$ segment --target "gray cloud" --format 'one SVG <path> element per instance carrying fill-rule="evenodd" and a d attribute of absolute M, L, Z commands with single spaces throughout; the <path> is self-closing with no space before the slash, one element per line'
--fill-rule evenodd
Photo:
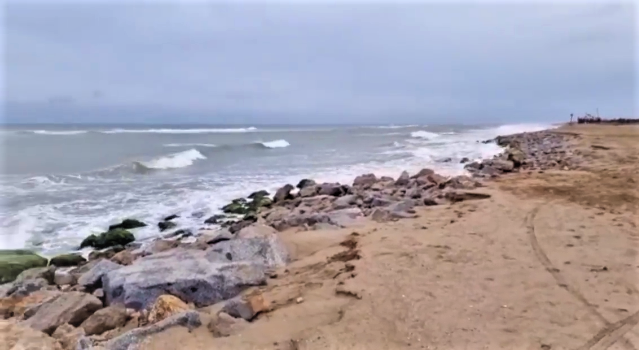
<path fill-rule="evenodd" d="M 581 113 L 598 108 L 608 115 L 633 115 L 635 110 L 636 9 L 633 3 L 598 4 L 518 3 L 324 3 L 203 3 L 179 2 L 156 4 L 142 2 L 10 3 L 5 9 L 5 98 L 8 120 L 13 122 L 42 121 L 78 121 L 85 122 L 128 121 L 164 122 L 181 114 L 180 121 L 213 123 L 228 122 L 289 122 L 310 123 L 411 122 L 490 121 L 559 120 L 572 112 Z M 51 100 L 55 102 L 56 113 L 51 113 Z"/>

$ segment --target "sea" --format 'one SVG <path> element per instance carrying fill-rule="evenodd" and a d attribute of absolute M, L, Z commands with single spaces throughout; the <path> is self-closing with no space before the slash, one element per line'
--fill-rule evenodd
<path fill-rule="evenodd" d="M 537 124 L 512 125 L 453 125 L 287 126 L 117 125 L 99 126 L 73 125 L 3 126 L 0 130 L 0 151 L 3 155 L 0 170 L 0 249 L 28 248 L 49 255 L 76 250 L 82 239 L 93 233 L 104 232 L 108 226 L 129 217 L 148 222 L 149 226 L 132 231 L 138 240 L 151 239 L 160 235 L 156 225 L 165 216 L 177 214 L 178 228 L 197 230 L 208 216 L 219 213 L 222 206 L 232 200 L 262 189 L 272 192 L 286 183 L 294 185 L 304 177 L 318 181 L 349 183 L 358 175 L 368 173 L 397 177 L 402 171 L 416 172 L 425 167 L 450 176 L 464 174 L 462 158 L 474 160 L 491 157 L 502 151 L 495 144 L 480 142 L 501 135 L 546 129 L 551 125 Z"/>

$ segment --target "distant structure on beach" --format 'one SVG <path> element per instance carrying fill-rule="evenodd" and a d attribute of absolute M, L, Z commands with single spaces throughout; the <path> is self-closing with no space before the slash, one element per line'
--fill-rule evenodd
<path fill-rule="evenodd" d="M 577 117 L 577 124 L 639 124 L 639 119 L 625 118 L 606 119 L 596 116 L 589 114 L 587 114 L 583 117 Z M 572 114 L 571 119 L 572 121 Z"/>

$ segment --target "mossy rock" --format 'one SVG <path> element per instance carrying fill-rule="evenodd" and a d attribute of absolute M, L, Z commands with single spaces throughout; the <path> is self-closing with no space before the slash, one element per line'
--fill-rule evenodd
<path fill-rule="evenodd" d="M 123 246 L 136 240 L 135 239 L 134 235 L 128 231 L 123 229 L 116 229 L 105 232 L 98 235 L 91 235 L 84 239 L 81 244 L 80 248 L 88 247 L 92 247 L 96 249 L 102 249 L 107 248 L 113 246 L 119 245 Z"/>
<path fill-rule="evenodd" d="M 248 208 L 250 212 L 257 212 L 259 208 L 263 207 L 267 207 L 271 206 L 273 201 L 268 197 L 256 197 L 248 204 Z"/>
<path fill-rule="evenodd" d="M 239 199 L 235 199 L 230 203 L 222 208 L 222 212 L 229 214 L 235 214 L 242 215 L 246 214 L 250 211 L 248 206 L 247 203 L 246 199 L 242 198 L 237 198 Z"/>
<path fill-rule="evenodd" d="M 132 219 L 126 219 L 121 222 L 121 223 L 109 226 L 108 232 L 117 229 L 122 229 L 126 230 L 148 226 L 145 223 L 138 220 Z"/>
<path fill-rule="evenodd" d="M 41 267 L 46 267 L 48 263 L 47 259 L 27 250 L 0 250 L 0 284 L 2 284 L 14 281 L 19 274 L 24 271 L 32 268 Z"/>
<path fill-rule="evenodd" d="M 257 191 L 250 194 L 247 198 L 252 199 L 262 197 L 267 197 L 269 196 L 269 192 L 265 190 L 259 190 L 261 191 Z"/>
<path fill-rule="evenodd" d="M 158 223 L 158 228 L 159 228 L 161 232 L 175 227 L 177 226 L 177 224 L 173 222 L 169 221 L 163 221 Z"/>
<path fill-rule="evenodd" d="M 49 264 L 58 267 L 68 267 L 81 265 L 87 261 L 84 257 L 77 253 L 72 253 L 68 254 L 58 255 L 50 260 Z"/>

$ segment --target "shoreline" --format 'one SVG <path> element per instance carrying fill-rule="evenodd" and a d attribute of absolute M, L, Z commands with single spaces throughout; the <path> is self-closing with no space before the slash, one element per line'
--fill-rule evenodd
<path fill-rule="evenodd" d="M 495 142 L 506 148 L 504 154 L 469 165 L 475 176 L 445 178 L 427 170 L 393 179 L 362 174 L 352 185 L 321 184 L 305 181 L 280 188 L 272 199 L 257 191 L 248 200 L 231 203 L 227 210 L 241 214 L 241 219 L 220 230 L 205 230 L 184 239 L 156 240 L 149 246 L 102 251 L 87 262 L 63 260 L 71 266 L 54 268 L 52 283 L 23 276 L 10 286 L 12 295 L 0 300 L 0 312 L 10 299 L 11 320 L 48 333 L 62 327 L 49 317 L 57 308 L 40 306 L 33 316 L 15 303 L 43 304 L 40 295 L 50 298 L 44 305 L 57 305 L 72 297 L 97 298 L 101 314 L 123 309 L 122 322 L 95 335 L 79 335 L 80 329 L 90 329 L 91 316 L 67 331 L 76 332 L 72 342 L 113 349 L 125 343 L 147 349 L 261 348 L 283 350 L 299 349 L 350 348 L 413 348 L 416 344 L 452 348 L 471 344 L 491 348 L 535 347 L 576 348 L 604 326 L 598 318 L 613 323 L 636 310 L 639 287 L 630 284 L 634 266 L 627 263 L 639 256 L 628 240 L 635 236 L 619 234 L 637 227 L 632 215 L 639 194 L 629 191 L 627 183 L 635 180 L 636 163 L 617 164 L 622 160 L 639 160 L 639 151 L 631 140 L 639 140 L 639 132 L 625 127 L 598 127 L 564 126 L 557 129 L 498 137 Z M 621 294 L 611 291 L 622 286 L 636 292 Z M 628 133 L 628 137 L 610 136 L 604 132 Z M 588 309 L 590 303 L 602 306 L 594 311 Z M 612 302 L 617 311 L 602 307 Z"/>

